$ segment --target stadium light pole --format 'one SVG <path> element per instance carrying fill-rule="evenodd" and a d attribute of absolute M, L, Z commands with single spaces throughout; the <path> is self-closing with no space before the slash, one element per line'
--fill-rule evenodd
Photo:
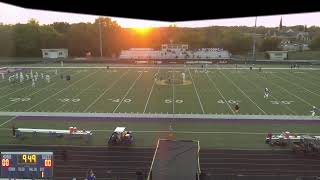
<path fill-rule="evenodd" d="M 255 26 L 253 40 L 253 60 L 255 60 L 255 50 L 256 46 L 255 48 L 256 44 L 256 29 L 257 17 L 256 15 L 255 22 Z"/>
<path fill-rule="evenodd" d="M 102 50 L 102 42 L 101 29 L 101 20 L 99 17 L 99 28 L 100 42 L 100 57 L 102 58 L 103 55 Z"/>

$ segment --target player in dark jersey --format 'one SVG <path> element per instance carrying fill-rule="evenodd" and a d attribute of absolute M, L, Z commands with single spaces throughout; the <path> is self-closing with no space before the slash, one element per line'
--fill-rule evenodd
<path fill-rule="evenodd" d="M 235 112 L 238 113 L 240 108 L 238 102 L 235 106 Z"/>

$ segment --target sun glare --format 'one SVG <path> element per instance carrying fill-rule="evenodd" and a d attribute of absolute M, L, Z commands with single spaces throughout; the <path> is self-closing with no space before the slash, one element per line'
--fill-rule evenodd
<path fill-rule="evenodd" d="M 149 27 L 136 27 L 138 28 L 133 28 L 134 31 L 142 35 L 147 34 L 149 31 L 150 33 L 151 28 Z"/>

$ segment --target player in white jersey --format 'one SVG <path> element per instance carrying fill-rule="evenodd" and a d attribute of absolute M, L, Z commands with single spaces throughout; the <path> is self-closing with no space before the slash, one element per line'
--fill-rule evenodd
<path fill-rule="evenodd" d="M 29 75 L 28 74 L 25 75 L 26 77 L 27 82 L 29 79 Z"/>
<path fill-rule="evenodd" d="M 55 71 L 55 75 L 58 75 L 58 70 L 56 69 Z"/>
<path fill-rule="evenodd" d="M 15 74 L 17 81 L 19 78 L 19 74 L 17 72 L 16 75 Z"/>
<path fill-rule="evenodd" d="M 49 84 L 50 82 L 50 76 L 48 75 L 46 75 L 46 79 Z"/>
<path fill-rule="evenodd" d="M 41 78 L 43 81 L 44 77 L 44 74 L 42 72 L 41 74 Z"/>
<path fill-rule="evenodd" d="M 315 116 L 317 110 L 318 112 L 318 109 L 314 106 L 313 106 L 311 111 L 309 112 L 313 113 L 310 115 Z"/>
<path fill-rule="evenodd" d="M 181 73 L 183 82 L 185 82 L 185 73 Z"/>
<path fill-rule="evenodd" d="M 22 83 L 24 79 L 22 72 L 20 75 L 20 83 Z"/>
<path fill-rule="evenodd" d="M 157 72 L 154 76 L 154 80 L 157 81 L 158 79 L 158 74 Z"/>
<path fill-rule="evenodd" d="M 37 82 L 38 77 L 36 74 L 34 77 L 35 82 L 36 80 Z"/>
<path fill-rule="evenodd" d="M 32 87 L 35 88 L 35 81 L 36 80 L 32 79 Z"/>
<path fill-rule="evenodd" d="M 267 99 L 268 99 L 269 95 L 269 89 L 267 88 L 265 88 L 264 93 L 264 98 Z"/>

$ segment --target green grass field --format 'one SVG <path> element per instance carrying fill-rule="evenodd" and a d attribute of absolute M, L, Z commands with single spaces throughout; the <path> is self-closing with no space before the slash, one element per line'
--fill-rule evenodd
<path fill-rule="evenodd" d="M 52 75 L 50 84 L 43 80 L 38 80 L 34 89 L 30 81 L 21 83 L 9 83 L 7 79 L 0 81 L 0 111 L 21 112 L 87 112 L 138 113 L 213 114 L 233 114 L 235 104 L 240 103 L 240 114 L 263 115 L 309 115 L 313 105 L 318 106 L 320 101 L 320 85 L 318 81 L 320 70 L 289 70 L 269 69 L 262 72 L 255 71 L 226 69 L 220 70 L 214 69 L 205 74 L 202 70 L 186 69 L 150 68 L 141 69 L 129 68 L 101 69 L 74 69 L 59 69 L 59 73 L 71 74 L 71 81 L 67 81 L 54 76 L 55 69 L 34 69 L 33 72 L 39 72 L 39 78 L 41 73 Z M 153 81 L 155 73 L 164 80 L 169 78 L 181 81 L 181 72 L 186 74 L 187 83 L 183 84 L 179 82 L 175 84 L 162 83 Z M 265 87 L 270 88 L 271 94 L 268 100 L 263 98 Z"/>
<path fill-rule="evenodd" d="M 240 106 L 239 114 L 248 115 L 286 115 L 290 116 L 297 115 L 311 116 L 312 105 L 319 106 L 320 94 L 318 77 L 320 72 L 315 66 L 311 69 L 276 69 L 281 66 L 268 66 L 261 72 L 244 69 L 209 69 L 208 74 L 192 67 L 185 69 L 181 66 L 175 69 L 169 67 L 139 68 L 126 67 L 105 69 L 99 68 L 68 68 L 58 69 L 58 76 L 55 76 L 55 68 L 34 68 L 33 73 L 38 72 L 40 77 L 34 89 L 29 80 L 22 83 L 9 83 L 7 79 L 0 80 L 0 112 L 45 112 L 116 113 L 165 114 L 205 114 L 213 116 L 217 114 L 234 115 L 234 107 L 237 102 Z M 105 140 L 115 126 L 125 126 L 135 132 L 135 146 L 154 146 L 158 137 L 166 137 L 169 124 L 165 122 L 113 122 L 49 121 L 45 118 L 34 120 L 22 121 L 11 121 L 11 117 L 0 116 L 0 143 L 5 144 L 86 144 L 77 140 L 72 141 L 54 138 L 48 140 L 48 137 L 29 138 L 21 140 L 11 138 L 10 126 L 12 122 L 16 123 L 17 127 L 32 128 L 47 128 L 64 129 L 75 124 L 79 129 L 84 128 L 94 131 L 93 145 L 105 145 Z M 304 133 L 319 134 L 319 127 L 311 124 L 241 124 L 201 123 L 184 123 L 174 123 L 177 139 L 187 139 L 200 140 L 202 147 L 237 148 L 267 148 L 263 140 L 267 131 L 280 132 L 285 130 Z M 270 88 L 271 94 L 268 100 L 263 98 L 265 87 Z M 40 73 L 51 75 L 51 83 L 41 79 Z M 59 74 L 71 74 L 71 81 L 60 79 Z M 153 81 L 156 73 L 160 76 L 163 81 Z M 183 71 L 186 75 L 186 83 L 181 83 Z M 170 84 L 165 81 L 169 78 L 178 82 Z M 231 64 L 224 67 L 235 67 Z"/>

